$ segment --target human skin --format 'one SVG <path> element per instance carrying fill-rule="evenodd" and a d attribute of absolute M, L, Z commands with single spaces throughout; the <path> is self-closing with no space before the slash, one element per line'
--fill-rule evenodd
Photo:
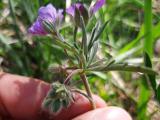
<path fill-rule="evenodd" d="M 47 110 L 43 110 L 41 107 L 42 102 L 51 86 L 41 80 L 40 80 L 27 77 L 10 74 L 1 72 L 0 75 L 0 120 L 51 120 L 49 119 L 56 120 L 72 120 L 70 119 L 77 120 L 131 120 L 131 118 L 128 113 L 124 110 L 120 108 L 116 107 L 107 107 L 105 102 L 99 97 L 95 95 L 93 96 L 96 104 L 97 109 L 95 110 L 91 110 L 92 108 L 87 98 L 79 94 L 75 94 L 75 101 L 69 108 L 65 109 L 64 109 L 59 113 L 55 115 L 56 114 L 49 114 Z"/>

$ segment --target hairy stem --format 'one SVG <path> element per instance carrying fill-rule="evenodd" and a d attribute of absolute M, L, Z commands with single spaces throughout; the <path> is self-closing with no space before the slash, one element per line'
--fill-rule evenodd
<path fill-rule="evenodd" d="M 90 98 L 90 97 L 80 90 L 76 89 L 71 89 L 72 92 L 75 92 L 80 94 L 86 97 L 90 102 L 90 103 L 94 102 L 93 99 Z"/>
<path fill-rule="evenodd" d="M 80 75 L 81 78 L 85 87 L 87 94 L 91 99 L 90 103 L 91 103 L 93 109 L 96 109 L 96 106 L 93 100 L 93 99 L 90 87 L 89 83 L 85 74 L 84 73 Z"/>
<path fill-rule="evenodd" d="M 78 73 L 83 72 L 83 70 L 81 69 L 75 69 L 77 70 L 73 70 L 67 77 L 64 82 L 64 84 L 68 84 L 70 80 L 73 76 L 74 75 Z"/>

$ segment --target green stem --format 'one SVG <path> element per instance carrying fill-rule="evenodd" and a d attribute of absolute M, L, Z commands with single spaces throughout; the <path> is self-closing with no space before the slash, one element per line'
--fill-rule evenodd
<path fill-rule="evenodd" d="M 93 99 L 90 87 L 89 83 L 85 74 L 84 73 L 80 75 L 81 78 L 84 84 L 88 97 L 91 98 L 90 104 L 91 103 L 93 109 L 96 109 L 96 106 L 93 100 Z"/>
<path fill-rule="evenodd" d="M 145 27 L 144 31 L 146 36 L 145 35 L 144 46 L 144 51 L 148 53 L 151 58 L 153 54 L 153 44 L 152 29 L 152 0 L 145 0 L 144 10 L 145 14 L 144 21 L 144 29 Z"/>

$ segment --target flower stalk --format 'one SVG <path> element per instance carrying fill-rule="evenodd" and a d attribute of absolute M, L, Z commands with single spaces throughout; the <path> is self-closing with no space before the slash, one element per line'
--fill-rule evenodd
<path fill-rule="evenodd" d="M 92 108 L 92 109 L 96 109 L 96 106 L 92 96 L 92 94 L 90 86 L 86 76 L 83 72 L 80 76 L 82 80 L 87 93 L 88 97 L 90 97 L 91 100 L 90 101 Z"/>

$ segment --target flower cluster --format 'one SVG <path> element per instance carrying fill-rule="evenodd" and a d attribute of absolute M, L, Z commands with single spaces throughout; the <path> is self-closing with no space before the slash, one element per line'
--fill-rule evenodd
<path fill-rule="evenodd" d="M 62 21 L 64 16 L 63 15 L 63 10 L 61 9 L 56 10 L 56 9 L 52 4 L 48 4 L 48 5 L 44 7 L 44 6 L 39 9 L 38 13 L 38 17 L 37 19 L 29 29 L 28 32 L 33 35 L 45 35 L 50 33 L 52 34 L 56 34 L 59 27 Z M 80 3 L 76 3 L 71 5 L 70 7 L 66 9 L 66 13 L 70 15 L 75 18 L 76 13 L 76 9 L 78 9 L 80 13 L 83 17 L 87 24 L 87 22 L 90 15 L 90 18 L 93 14 L 105 4 L 105 0 L 97 0 L 95 4 L 91 6 L 90 6 L 89 10 L 86 8 L 84 4 Z M 89 12 L 89 17 L 88 15 Z"/>
<path fill-rule="evenodd" d="M 49 31 L 45 28 L 44 23 L 44 22 L 51 23 L 49 24 L 53 25 L 54 29 L 53 29 L 55 33 L 56 28 L 59 26 L 63 19 L 63 11 L 62 9 L 56 10 L 54 6 L 51 4 L 49 4 L 45 7 L 41 7 L 38 12 L 38 17 L 37 19 L 29 29 L 28 32 L 32 34 L 33 35 L 45 35 L 49 33 Z"/>
<path fill-rule="evenodd" d="M 76 3 L 74 4 L 73 4 L 68 8 L 66 10 L 67 13 L 73 17 L 75 16 L 75 9 L 78 9 L 82 14 L 83 16 L 83 12 L 85 8 L 84 4 L 80 3 Z M 90 16 L 91 16 L 96 12 L 105 4 L 105 0 L 97 0 L 95 4 L 90 6 L 88 11 L 89 11 Z"/>

